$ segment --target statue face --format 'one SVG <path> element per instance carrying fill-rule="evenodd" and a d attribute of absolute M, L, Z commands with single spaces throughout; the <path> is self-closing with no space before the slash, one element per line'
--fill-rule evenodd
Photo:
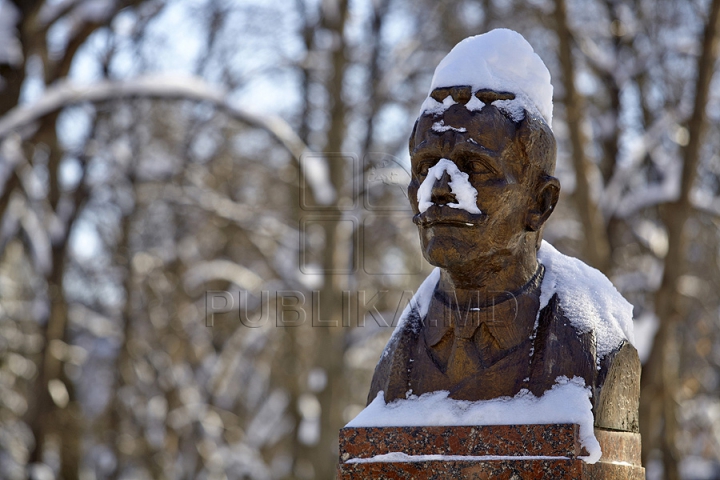
<path fill-rule="evenodd" d="M 530 162 L 519 140 L 514 123 L 507 118 L 494 106 L 488 104 L 480 111 L 471 112 L 458 103 L 446 110 L 442 116 L 424 115 L 419 119 L 414 138 L 414 148 L 411 153 L 412 179 L 408 187 L 409 197 L 415 215 L 413 220 L 418 226 L 424 257 L 433 265 L 449 269 L 464 267 L 492 255 L 511 254 L 528 232 L 528 214 L 536 203 L 538 181 L 528 174 Z"/>

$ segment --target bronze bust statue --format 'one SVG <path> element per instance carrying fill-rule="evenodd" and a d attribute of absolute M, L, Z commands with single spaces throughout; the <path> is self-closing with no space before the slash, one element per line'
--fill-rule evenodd
<path fill-rule="evenodd" d="M 546 279 L 560 274 L 538 260 L 538 251 L 553 248 L 542 244 L 542 229 L 559 199 L 560 183 L 554 176 L 556 143 L 545 109 L 533 103 L 533 94 L 510 82 L 508 89 L 486 87 L 481 81 L 470 84 L 449 84 L 447 78 L 436 79 L 434 85 L 410 136 L 412 179 L 407 188 L 425 259 L 438 268 L 424 286 L 424 299 L 412 302 L 390 340 L 376 368 L 368 398 L 370 404 L 382 390 L 386 402 L 440 390 L 448 391 L 451 399 L 475 401 L 514 395 L 525 389 L 538 396 L 553 387 L 559 377 L 580 377 L 590 389 L 596 427 L 637 433 L 640 364 L 636 350 L 627 338 L 615 336 L 608 340 L 601 331 L 585 327 L 574 318 L 562 291 L 551 291 Z M 598 306 L 599 315 L 607 314 Z"/>

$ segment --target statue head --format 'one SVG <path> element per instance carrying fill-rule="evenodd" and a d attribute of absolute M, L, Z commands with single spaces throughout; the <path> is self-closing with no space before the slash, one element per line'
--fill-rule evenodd
<path fill-rule="evenodd" d="M 425 257 L 432 264 L 453 271 L 478 265 L 495 269 L 500 263 L 489 260 L 533 256 L 540 244 L 543 226 L 557 203 L 560 185 L 554 176 L 556 143 L 550 127 L 552 89 L 547 69 L 521 35 L 507 30 L 495 30 L 484 35 L 469 38 L 457 45 L 440 64 L 433 79 L 433 86 L 410 137 L 412 177 L 408 190 Z M 513 52 L 501 52 L 509 47 Z"/>

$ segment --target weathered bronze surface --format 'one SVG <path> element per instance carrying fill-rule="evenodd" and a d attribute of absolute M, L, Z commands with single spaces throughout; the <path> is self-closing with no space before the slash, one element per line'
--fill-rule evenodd
<path fill-rule="evenodd" d="M 543 120 L 528 113 L 517 123 L 491 103 L 514 98 L 514 94 L 482 90 L 473 94 L 486 105 L 480 110 L 470 111 L 464 106 L 473 96 L 469 86 L 433 90 L 431 97 L 441 102 L 450 94 L 456 103 L 443 112 L 421 114 L 410 138 L 412 177 L 408 190 L 425 259 L 442 270 L 425 319 L 413 312 L 401 332 L 393 337 L 375 371 L 368 403 L 382 390 L 386 401 L 446 389 L 454 399 L 479 400 L 516 395 L 523 388 L 538 396 L 553 386 L 558 376 L 582 377 L 591 388 L 596 427 L 637 433 L 640 364 L 636 349 L 627 342 L 598 360 L 593 332 L 579 332 L 565 316 L 556 294 L 538 314 L 543 267 L 537 261 L 543 226 L 557 203 L 560 185 L 554 174 L 556 147 L 555 136 Z M 432 205 L 421 214 L 416 195 L 430 168 L 443 157 L 453 161 L 477 191 L 478 214 L 446 205 L 456 201 L 447 172 L 434 183 L 431 195 Z"/>

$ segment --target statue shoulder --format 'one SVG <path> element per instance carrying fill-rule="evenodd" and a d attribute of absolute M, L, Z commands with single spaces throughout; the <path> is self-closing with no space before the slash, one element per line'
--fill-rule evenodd
<path fill-rule="evenodd" d="M 556 293 L 538 315 L 538 328 L 533 361 L 532 390 L 538 396 L 558 376 L 565 376 L 569 378 L 580 376 L 591 389 L 595 426 L 612 430 L 637 432 L 639 428 L 638 415 L 641 365 L 636 348 L 626 339 L 622 340 L 609 352 L 598 352 L 595 333 L 591 330 L 581 330 L 566 317 Z"/>
<path fill-rule="evenodd" d="M 570 321 L 577 331 L 582 333 L 593 332 L 596 355 L 603 357 L 614 351 L 625 341 L 633 342 L 633 307 L 620 293 L 603 273 L 589 266 L 578 259 L 562 254 L 544 240 L 538 254 L 538 261 L 546 268 L 541 285 L 541 308 L 548 304 L 550 299 L 556 297 L 564 318 Z"/>
<path fill-rule="evenodd" d="M 570 379 L 577 377 L 583 378 L 587 386 L 594 387 L 596 376 L 597 354 L 593 335 L 591 331 L 584 332 L 578 329 L 576 325 L 571 322 L 564 313 L 559 296 L 556 292 L 538 313 L 536 328 L 534 335 L 529 388 L 538 397 L 555 384 L 558 377 L 566 377 Z"/>
<path fill-rule="evenodd" d="M 405 398 L 409 381 L 409 373 L 412 356 L 411 351 L 418 339 L 432 296 L 440 277 L 440 268 L 435 268 L 421 284 L 403 313 L 396 328 L 386 346 L 374 372 L 367 403 L 371 403 L 380 391 L 384 391 L 386 403 L 398 398 Z"/>
<path fill-rule="evenodd" d="M 367 400 L 367 404 L 371 403 L 380 391 L 384 391 L 386 403 L 398 398 L 405 398 L 406 389 L 409 379 L 408 373 L 412 356 L 411 352 L 417 341 L 422 323 L 422 319 L 416 309 L 411 309 L 407 314 L 402 322 L 396 327 L 398 331 L 394 332 L 387 344 L 375 369 L 372 380 Z"/>

